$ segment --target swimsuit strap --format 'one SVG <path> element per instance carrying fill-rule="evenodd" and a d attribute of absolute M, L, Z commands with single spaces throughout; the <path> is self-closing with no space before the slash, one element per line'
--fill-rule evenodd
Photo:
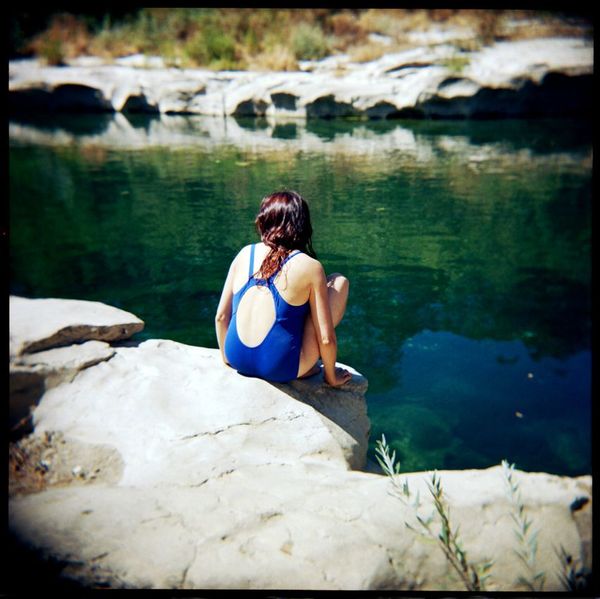
<path fill-rule="evenodd" d="M 284 260 L 281 265 L 279 270 L 292 258 L 297 255 L 303 252 L 300 251 L 302 250 L 297 250 L 296 253 L 290 253 Z"/>
<path fill-rule="evenodd" d="M 302 252 L 299 250 L 295 252 L 297 253 L 290 253 L 282 262 L 278 270 L 269 277 L 269 281 L 273 281 L 275 278 L 279 273 L 285 264 L 292 258 Z"/>
<path fill-rule="evenodd" d="M 253 278 L 254 272 L 253 266 L 254 264 L 255 248 L 257 244 L 252 244 L 250 249 L 249 270 L 249 276 L 248 274 L 249 279 Z M 290 253 L 283 261 L 279 268 L 269 279 L 273 279 L 279 273 L 281 269 L 290 259 L 299 254 L 302 253 L 301 250 L 298 250 L 294 253 Z"/>
<path fill-rule="evenodd" d="M 250 253 L 249 270 L 249 278 L 253 278 L 252 277 L 254 273 L 253 268 L 254 259 L 255 249 L 256 244 L 252 244 L 251 247 Z"/>

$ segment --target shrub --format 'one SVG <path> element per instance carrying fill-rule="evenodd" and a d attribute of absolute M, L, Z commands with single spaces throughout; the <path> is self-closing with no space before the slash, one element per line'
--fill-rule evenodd
<path fill-rule="evenodd" d="M 454 73 L 460 74 L 470 63 L 470 57 L 458 54 L 441 61 L 442 66 L 444 66 Z"/>
<path fill-rule="evenodd" d="M 295 29 L 292 35 L 291 46 L 295 57 L 300 60 L 320 59 L 326 56 L 329 50 L 326 38 L 322 30 L 317 26 L 306 23 L 300 23 Z"/>
<path fill-rule="evenodd" d="M 352 60 L 360 63 L 373 61 L 383 56 L 388 49 L 381 44 L 373 43 L 367 43 L 361 45 L 352 47 L 349 51 L 349 55 Z"/>
<path fill-rule="evenodd" d="M 59 40 L 50 38 L 42 40 L 38 47 L 38 55 L 47 65 L 58 66 L 63 65 L 65 60 L 65 53 L 63 47 L 63 43 Z"/>
<path fill-rule="evenodd" d="M 66 58 L 72 58 L 85 52 L 90 42 L 90 34 L 86 23 L 81 19 L 67 13 L 55 15 L 52 19 L 49 28 L 40 34 L 28 45 L 28 49 L 32 50 L 49 64 L 62 64 Z"/>
<path fill-rule="evenodd" d="M 234 39 L 228 34 L 217 29 L 207 28 L 196 34 L 190 41 L 186 43 L 184 50 L 188 57 L 200 65 L 210 65 L 215 66 L 230 65 L 223 68 L 228 68 L 236 62 L 236 48 Z"/>
<path fill-rule="evenodd" d="M 468 561 L 466 551 L 459 536 L 459 529 L 452 526 L 450 518 L 450 509 L 444 494 L 439 477 L 435 471 L 427 485 L 433 500 L 435 512 L 426 517 L 419 512 L 421 505 L 419 495 L 413 496 L 406 480 L 402 484 L 399 479 L 400 464 L 396 462 L 395 450 L 391 455 L 384 434 L 381 440 L 376 441 L 376 457 L 384 473 L 390 477 L 393 483 L 394 495 L 404 503 L 411 506 L 414 510 L 416 526 L 405 522 L 406 527 L 426 538 L 435 541 L 443 553 L 448 563 L 458 575 L 468 591 L 481 591 L 485 589 L 485 582 L 490 575 L 489 571 L 494 563 L 488 560 L 484 563 L 474 564 Z M 432 527 L 436 512 L 438 517 L 440 526 L 440 530 L 437 534 Z"/>
<path fill-rule="evenodd" d="M 450 519 L 450 508 L 445 497 L 439 476 L 434 472 L 427 486 L 432 497 L 435 511 L 425 518 L 419 511 L 422 506 L 419 494 L 413 495 L 409 487 L 407 479 L 400 481 L 400 463 L 396 461 L 396 451 L 391 452 L 383 434 L 381 440 L 376 441 L 376 458 L 384 473 L 391 478 L 392 486 L 391 494 L 413 509 L 417 526 L 404 522 L 407 527 L 426 539 L 436 541 L 447 561 L 459 576 L 467 590 L 474 591 L 484 590 L 485 581 L 489 578 L 493 562 L 489 560 L 483 563 L 475 564 L 468 561 L 466 552 L 458 535 L 458 527 L 453 528 Z M 517 578 L 516 582 L 526 587 L 529 591 L 538 592 L 543 590 L 546 573 L 537 566 L 538 531 L 532 528 L 532 520 L 527 516 L 524 503 L 514 473 L 514 465 L 502 460 L 502 472 L 511 506 L 510 515 L 515 525 L 513 531 L 517 540 L 517 548 L 513 550 L 524 566 L 524 573 Z M 554 548 L 558 561 L 560 579 L 566 591 L 581 591 L 591 588 L 592 572 L 581 564 L 581 560 L 574 558 L 560 544 L 560 549 Z M 436 513 L 439 520 L 440 529 L 437 534 L 432 527 Z"/>
<path fill-rule="evenodd" d="M 366 31 L 355 15 L 348 12 L 335 13 L 330 18 L 328 24 L 331 31 L 335 36 L 344 37 L 350 37 L 357 41 L 364 39 L 366 35 Z"/>
<path fill-rule="evenodd" d="M 488 45 L 494 42 L 497 38 L 502 27 L 503 18 L 500 11 L 496 10 L 485 9 L 483 10 L 477 11 L 477 17 L 476 30 L 479 38 L 484 45 Z"/>
<path fill-rule="evenodd" d="M 276 45 L 271 48 L 260 53 L 250 59 L 249 64 L 250 68 L 258 70 L 293 71 L 298 69 L 298 64 L 296 59 L 288 47 L 280 45 Z"/>
<path fill-rule="evenodd" d="M 532 522 L 525 513 L 525 508 L 518 485 L 514 478 L 514 464 L 510 465 L 503 459 L 502 464 L 503 474 L 507 488 L 512 510 L 510 515 L 515 525 L 514 532 L 520 547 L 514 551 L 526 569 L 526 574 L 518 577 L 518 582 L 527 587 L 528 591 L 537 592 L 543 591 L 545 580 L 545 572 L 538 569 L 536 561 L 538 545 L 537 538 L 539 531 L 531 528 Z"/>

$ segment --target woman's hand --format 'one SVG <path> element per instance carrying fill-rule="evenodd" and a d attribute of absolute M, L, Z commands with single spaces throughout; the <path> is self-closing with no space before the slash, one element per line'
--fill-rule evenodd
<path fill-rule="evenodd" d="M 334 375 L 336 380 L 331 380 L 325 375 L 325 382 L 330 386 L 335 387 L 340 387 L 346 383 L 350 380 L 352 376 L 350 372 L 342 368 L 336 367 Z"/>

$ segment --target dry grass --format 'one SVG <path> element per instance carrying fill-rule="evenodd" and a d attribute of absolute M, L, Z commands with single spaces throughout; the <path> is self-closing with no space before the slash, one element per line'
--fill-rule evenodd
<path fill-rule="evenodd" d="M 54 16 L 47 30 L 35 37 L 26 44 L 25 49 L 33 52 L 48 63 L 53 65 L 62 64 L 65 59 L 73 58 L 84 53 L 91 41 L 91 35 L 85 22 L 72 14 L 62 13 Z"/>
<path fill-rule="evenodd" d="M 348 54 L 351 60 L 360 63 L 369 62 L 379 58 L 391 51 L 390 47 L 377 43 L 369 42 L 364 44 L 353 46 L 349 49 Z"/>
<path fill-rule="evenodd" d="M 568 35 L 593 36 L 593 24 L 582 19 L 567 18 L 557 13 L 525 10 L 458 9 L 252 9 L 145 8 L 120 21 L 111 23 L 108 18 L 92 32 L 82 17 L 66 14 L 57 14 L 45 31 L 24 42 L 20 51 L 34 53 L 53 65 L 85 53 L 108 58 L 137 53 L 161 55 L 169 62 L 183 66 L 207 66 L 211 68 L 251 68 L 281 70 L 296 69 L 298 60 L 321 58 L 329 54 L 348 53 L 353 60 L 362 62 L 376 59 L 388 52 L 410 47 L 409 34 L 431 30 L 469 30 L 473 36 L 458 42 L 462 49 L 474 50 L 499 40 Z M 387 45 L 368 40 L 371 33 L 388 36 L 391 44 Z"/>
<path fill-rule="evenodd" d="M 264 51 L 257 55 L 249 57 L 247 62 L 249 70 L 266 71 L 293 71 L 298 70 L 298 63 L 295 56 L 289 48 L 281 45 L 277 45 L 269 49 Z"/>

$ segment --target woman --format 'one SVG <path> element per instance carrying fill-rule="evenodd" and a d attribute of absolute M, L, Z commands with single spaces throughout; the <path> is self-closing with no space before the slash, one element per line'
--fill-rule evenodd
<path fill-rule="evenodd" d="M 216 333 L 223 361 L 242 374 L 279 382 L 311 376 L 319 372 L 318 359 L 322 360 L 325 382 L 334 387 L 342 386 L 352 377 L 346 369 L 336 368 L 337 344 L 335 329 L 344 315 L 348 295 L 349 281 L 338 273 L 326 277 L 322 266 L 315 256 L 311 242 L 312 230 L 308 205 L 300 195 L 293 191 L 280 191 L 264 197 L 255 221 L 262 242 L 244 247 L 233 260 L 226 279 L 216 315 Z"/>

